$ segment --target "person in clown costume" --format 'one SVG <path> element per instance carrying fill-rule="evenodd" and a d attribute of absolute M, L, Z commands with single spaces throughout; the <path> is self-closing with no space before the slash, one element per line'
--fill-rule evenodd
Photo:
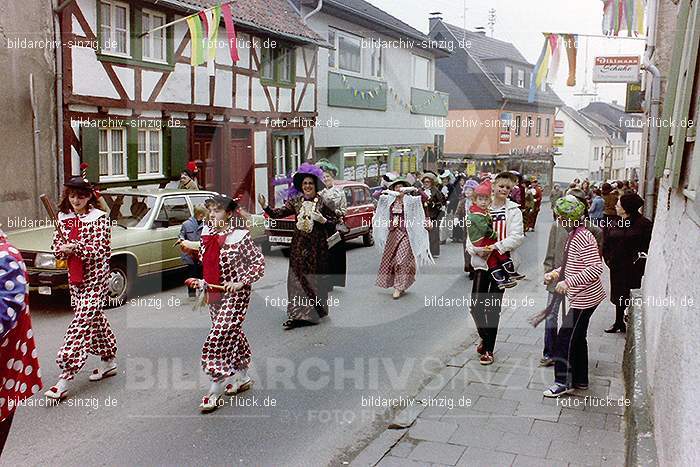
<path fill-rule="evenodd" d="M 182 249 L 200 251 L 203 265 L 203 281 L 193 278 L 186 280 L 187 284 L 204 290 L 209 309 L 212 326 L 202 349 L 201 363 L 203 371 L 211 381 L 210 389 L 201 401 L 200 410 L 205 413 L 216 410 L 220 405 L 219 400 L 224 394 L 231 396 L 249 389 L 254 383 L 247 373 L 251 358 L 251 351 L 242 327 L 250 301 L 253 284 L 263 277 L 265 270 L 265 260 L 260 248 L 255 245 L 241 218 L 236 215 L 239 209 L 237 202 L 226 196 L 218 195 L 207 201 L 206 205 L 209 211 L 209 218 L 203 230 L 200 242 L 182 241 Z"/>
<path fill-rule="evenodd" d="M 41 376 L 28 305 L 28 292 L 26 267 L 18 250 L 8 242 L 4 233 L 0 228 L 0 372 L 2 376 L 0 380 L 0 455 L 1 455 L 18 405 L 24 400 L 30 398 L 42 388 Z"/>
<path fill-rule="evenodd" d="M 107 280 L 109 273 L 109 260 L 111 252 L 111 234 L 109 218 L 105 212 L 96 208 L 97 200 L 92 185 L 83 177 L 73 177 L 64 184 L 65 188 L 59 207 L 58 223 L 51 248 L 57 259 L 67 260 L 70 297 L 75 314 L 64 337 L 64 342 L 57 355 L 56 362 L 62 371 L 57 382 L 44 395 L 49 398 L 61 400 L 67 396 L 70 382 L 85 364 L 89 355 L 99 356 L 102 364 L 89 375 L 90 381 L 100 381 L 117 373 L 117 364 L 115 360 L 117 350 L 116 339 L 103 311 L 107 294 Z"/>

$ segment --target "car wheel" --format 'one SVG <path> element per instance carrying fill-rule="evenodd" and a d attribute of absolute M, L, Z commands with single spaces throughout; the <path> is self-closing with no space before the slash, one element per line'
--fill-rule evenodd
<path fill-rule="evenodd" d="M 368 234 L 363 235 L 362 240 L 363 238 L 363 245 L 366 247 L 370 247 L 374 245 L 373 233 L 371 229 L 366 233 Z"/>
<path fill-rule="evenodd" d="M 282 249 L 281 251 L 283 256 L 288 258 L 289 256 L 290 258 L 291 248 L 285 248 L 287 247 L 283 248 Z"/>
<path fill-rule="evenodd" d="M 110 268 L 107 281 L 108 297 L 107 307 L 110 308 L 121 306 L 125 303 L 131 291 L 133 284 L 134 275 L 128 266 L 126 261 L 119 259 L 110 262 Z"/>

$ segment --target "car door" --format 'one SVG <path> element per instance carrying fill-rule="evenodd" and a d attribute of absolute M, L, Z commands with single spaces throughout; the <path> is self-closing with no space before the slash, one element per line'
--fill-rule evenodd
<path fill-rule="evenodd" d="M 375 209 L 375 205 L 370 191 L 368 187 L 361 187 L 364 194 L 363 200 L 361 205 L 358 205 L 358 209 L 360 217 L 360 224 L 363 234 L 370 230 Z"/>
<path fill-rule="evenodd" d="M 191 216 L 189 206 L 185 196 L 180 195 L 178 196 L 169 196 L 162 198 L 161 204 L 152 225 L 154 251 L 159 251 L 160 255 L 153 264 L 153 272 L 175 268 L 183 266 L 180 256 L 180 249 L 175 244 L 179 234 L 182 223 Z"/>

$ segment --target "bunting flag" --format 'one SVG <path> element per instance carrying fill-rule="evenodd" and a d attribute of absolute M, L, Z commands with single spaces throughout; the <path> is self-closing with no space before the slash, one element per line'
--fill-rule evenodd
<path fill-rule="evenodd" d="M 215 61 L 217 52 L 218 40 L 218 33 L 221 15 L 221 6 L 218 5 L 206 11 L 207 23 L 207 67 L 209 76 L 215 76 Z"/>
<path fill-rule="evenodd" d="M 638 36 L 644 34 L 644 21 L 646 4 L 646 0 L 601 0 L 603 3 L 603 11 L 602 30 L 604 35 L 613 36 L 618 36 L 621 30 L 626 30 L 629 38 L 633 35 Z"/>
<path fill-rule="evenodd" d="M 578 35 L 572 34 L 564 34 L 563 37 L 563 41 L 565 45 L 568 60 L 569 68 L 569 72 L 567 80 L 567 86 L 572 87 L 576 85 L 577 52 L 578 40 Z"/>
<path fill-rule="evenodd" d="M 191 66 L 197 66 L 203 63 L 206 59 L 204 51 L 204 30 L 201 19 L 198 15 L 193 15 L 186 19 L 188 25 L 191 41 Z"/>
<path fill-rule="evenodd" d="M 556 76 L 559 69 L 562 54 L 566 53 L 569 68 L 568 69 L 567 86 L 573 87 L 576 83 L 577 51 L 578 36 L 574 34 L 562 34 L 544 33 L 545 39 L 541 53 L 530 76 L 530 87 L 528 97 L 528 103 L 534 102 L 537 92 L 545 81 L 552 81 Z"/>
<path fill-rule="evenodd" d="M 230 53 L 233 63 L 235 63 L 240 59 L 237 46 L 237 40 L 236 33 L 233 20 L 233 16 L 230 3 L 225 3 L 227 4 L 221 5 L 221 12 L 222 12 L 226 30 L 228 38 Z"/>
<path fill-rule="evenodd" d="M 549 65 L 552 52 L 552 45 L 550 39 L 551 34 L 545 33 L 545 41 L 540 55 L 530 76 L 530 88 L 528 98 L 528 102 L 530 103 L 534 102 L 537 89 L 539 89 L 546 78 L 549 70 Z"/>

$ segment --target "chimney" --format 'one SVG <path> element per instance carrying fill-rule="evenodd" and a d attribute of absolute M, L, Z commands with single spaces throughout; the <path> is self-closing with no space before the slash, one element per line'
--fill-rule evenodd
<path fill-rule="evenodd" d="M 438 22 L 440 22 L 443 20 L 441 12 L 432 12 L 428 14 L 430 14 L 429 21 L 429 31 L 433 31 L 432 30 Z"/>

